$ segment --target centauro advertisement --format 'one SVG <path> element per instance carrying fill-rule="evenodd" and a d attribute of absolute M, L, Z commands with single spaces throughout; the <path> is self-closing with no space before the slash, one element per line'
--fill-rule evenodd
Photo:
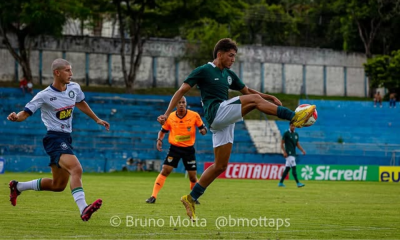
<path fill-rule="evenodd" d="M 226 170 L 221 174 L 220 174 L 218 178 L 237 179 L 270 179 L 277 180 L 281 178 L 282 174 L 285 169 L 285 164 L 259 164 L 253 163 L 255 164 L 249 163 L 229 163 Z M 211 162 L 206 162 L 204 165 L 204 170 L 205 170 L 214 163 Z M 285 178 L 288 179 L 288 177 Z"/>
<path fill-rule="evenodd" d="M 344 181 L 378 181 L 379 166 L 365 165 L 311 165 L 297 165 L 297 173 L 299 180 L 321 180 Z M 292 175 L 290 175 L 289 179 L 294 179 Z"/>

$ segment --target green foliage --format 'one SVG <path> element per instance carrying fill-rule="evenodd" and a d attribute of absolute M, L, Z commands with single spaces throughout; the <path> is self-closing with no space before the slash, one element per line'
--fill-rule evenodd
<path fill-rule="evenodd" d="M 214 20 L 205 18 L 198 21 L 197 27 L 188 30 L 187 37 L 188 43 L 187 45 L 186 56 L 193 67 L 197 67 L 213 59 L 212 53 L 215 45 L 221 38 L 225 38 L 229 37 L 235 39 L 236 36 L 232 36 L 229 32 L 228 26 L 225 24 L 220 24 Z"/>
<path fill-rule="evenodd" d="M 16 0 L 12 1 L 0 1 L 0 16 L 2 27 L 5 32 L 24 34 L 31 37 L 48 34 L 49 35 L 60 36 L 62 31 L 62 27 L 66 21 L 67 17 L 75 17 L 79 15 L 84 15 L 88 13 L 87 9 L 85 10 L 81 2 L 77 0 L 67 0 L 63 1 L 51 0 L 44 0 L 40 1 L 30 0 Z"/>
<path fill-rule="evenodd" d="M 367 63 L 364 64 L 365 69 L 366 73 L 370 80 L 370 87 L 373 88 L 383 87 L 391 90 L 396 92 L 396 89 L 400 89 L 400 50 L 392 52 L 391 56 L 385 55 L 377 56 L 373 58 L 368 59 Z"/>

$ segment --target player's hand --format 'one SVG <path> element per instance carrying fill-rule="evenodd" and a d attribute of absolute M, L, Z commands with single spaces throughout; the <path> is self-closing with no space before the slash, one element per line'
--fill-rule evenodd
<path fill-rule="evenodd" d="M 199 130 L 199 132 L 203 135 L 205 135 L 207 133 L 207 129 L 205 127 Z"/>
<path fill-rule="evenodd" d="M 162 141 L 161 140 L 157 140 L 157 150 L 161 152 L 162 150 Z"/>
<path fill-rule="evenodd" d="M 167 119 L 167 116 L 165 115 L 160 115 L 157 119 L 157 120 L 161 125 L 165 125 L 164 124 Z"/>
<path fill-rule="evenodd" d="M 284 158 L 287 158 L 288 156 L 288 155 L 285 151 L 283 154 Z"/>
<path fill-rule="evenodd" d="M 280 100 L 274 96 L 271 96 L 271 101 L 275 104 L 279 106 L 282 106 L 282 104 Z"/>
<path fill-rule="evenodd" d="M 105 127 L 107 131 L 109 131 L 110 125 L 109 123 L 103 120 L 99 119 L 97 122 L 97 124 L 101 125 Z"/>
<path fill-rule="evenodd" d="M 306 156 L 306 152 L 305 151 L 302 152 L 304 156 L 305 154 Z"/>
<path fill-rule="evenodd" d="M 14 122 L 18 120 L 18 115 L 14 112 L 13 112 L 9 114 L 7 118 L 9 121 L 13 121 Z"/>

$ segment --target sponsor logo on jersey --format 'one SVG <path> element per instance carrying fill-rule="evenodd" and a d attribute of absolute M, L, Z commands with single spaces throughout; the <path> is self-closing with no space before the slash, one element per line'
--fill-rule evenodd
<path fill-rule="evenodd" d="M 56 114 L 57 118 L 61 120 L 65 120 L 69 119 L 72 115 L 72 110 L 74 109 L 70 108 L 68 108 L 57 112 Z"/>
<path fill-rule="evenodd" d="M 58 99 L 56 97 L 52 97 L 51 96 L 50 101 L 54 101 Z"/>
<path fill-rule="evenodd" d="M 190 132 L 191 130 L 191 126 L 189 126 L 188 128 L 187 126 L 187 131 Z"/>
<path fill-rule="evenodd" d="M 232 83 L 232 79 L 231 76 L 228 76 L 227 80 L 229 85 L 233 84 Z"/>
<path fill-rule="evenodd" d="M 216 81 L 220 79 L 218 78 L 213 79 Z"/>
<path fill-rule="evenodd" d="M 182 136 L 181 135 L 177 135 L 176 137 L 175 135 L 175 141 L 178 142 L 189 141 L 190 139 L 190 135 L 186 135 Z"/>
<path fill-rule="evenodd" d="M 75 92 L 71 90 L 71 91 L 68 92 L 68 94 L 70 98 L 74 98 L 75 96 Z"/>
<path fill-rule="evenodd" d="M 62 148 L 60 149 L 67 150 L 68 149 L 68 145 L 64 142 L 62 142 L 60 146 Z"/>

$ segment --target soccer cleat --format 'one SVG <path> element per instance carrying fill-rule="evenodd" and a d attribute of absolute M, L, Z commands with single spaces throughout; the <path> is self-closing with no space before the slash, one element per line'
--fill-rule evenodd
<path fill-rule="evenodd" d="M 156 198 L 153 196 L 152 196 L 146 200 L 146 203 L 149 203 L 154 204 L 156 202 Z"/>
<path fill-rule="evenodd" d="M 93 204 L 88 205 L 83 211 L 81 215 L 81 219 L 84 221 L 88 221 L 91 217 L 91 215 L 99 209 L 102 205 L 102 201 L 101 199 L 97 199 Z"/>
<path fill-rule="evenodd" d="M 297 187 L 300 188 L 305 186 L 306 185 L 299 182 L 298 184 L 297 182 Z"/>
<path fill-rule="evenodd" d="M 194 200 L 194 201 L 196 205 L 200 205 L 200 202 L 198 200 Z"/>
<path fill-rule="evenodd" d="M 17 202 L 17 198 L 21 193 L 22 192 L 18 191 L 17 187 L 18 181 L 13 180 L 9 182 L 10 194 L 10 201 L 13 206 L 16 206 Z"/>
<path fill-rule="evenodd" d="M 311 107 L 306 108 L 295 113 L 295 115 L 292 119 L 291 122 L 295 127 L 299 128 L 303 127 L 303 126 L 313 114 L 316 108 L 316 106 L 314 105 L 309 106 Z"/>
<path fill-rule="evenodd" d="M 278 187 L 284 187 L 286 186 L 282 183 L 278 183 Z"/>
<path fill-rule="evenodd" d="M 187 214 L 192 221 L 195 221 L 195 202 L 192 198 L 191 195 L 185 195 L 181 197 L 181 201 L 185 207 L 186 209 Z"/>

